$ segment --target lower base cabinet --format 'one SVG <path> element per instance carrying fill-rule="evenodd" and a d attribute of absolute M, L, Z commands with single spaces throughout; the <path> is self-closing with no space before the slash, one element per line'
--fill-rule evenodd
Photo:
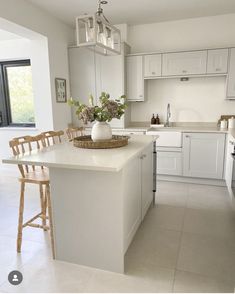
<path fill-rule="evenodd" d="M 224 166 L 225 148 L 225 134 L 211 133 L 183 133 L 183 176 L 190 177 L 202 178 L 213 179 L 223 179 Z"/>
<path fill-rule="evenodd" d="M 182 153 L 180 152 L 162 151 L 158 151 L 157 154 L 157 174 L 164 175 L 169 175 L 182 176 Z"/>

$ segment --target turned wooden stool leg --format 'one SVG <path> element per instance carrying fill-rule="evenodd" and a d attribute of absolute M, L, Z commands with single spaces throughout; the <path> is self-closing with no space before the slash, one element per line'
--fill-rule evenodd
<path fill-rule="evenodd" d="M 22 236 L 23 225 L 23 221 L 24 203 L 24 202 L 25 183 L 21 181 L 21 183 L 20 202 L 19 209 L 18 227 L 17 245 L 17 252 L 21 252 Z"/>
<path fill-rule="evenodd" d="M 51 201 L 50 194 L 50 188 L 49 184 L 47 185 L 46 186 L 46 194 L 48 206 L 48 213 L 49 221 L 50 231 L 51 243 L 53 259 L 55 259 L 55 255 L 54 240 L 53 224 L 52 215 Z"/>
<path fill-rule="evenodd" d="M 41 208 L 42 216 L 42 225 L 44 228 L 46 225 L 46 214 L 45 209 L 46 211 L 45 204 L 45 199 L 46 197 L 44 196 L 43 189 L 43 185 L 41 184 L 39 185 L 40 195 Z M 46 230 L 45 228 L 43 229 Z"/>
<path fill-rule="evenodd" d="M 46 192 L 46 188 L 45 186 L 44 199 L 44 212 L 43 212 L 45 216 L 45 225 L 47 225 L 47 199 Z M 47 228 L 44 228 L 44 231 L 47 231 Z"/>

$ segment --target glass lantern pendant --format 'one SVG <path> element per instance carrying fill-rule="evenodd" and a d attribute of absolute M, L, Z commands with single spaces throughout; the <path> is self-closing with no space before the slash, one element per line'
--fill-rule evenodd
<path fill-rule="evenodd" d="M 121 54 L 121 36 L 120 31 L 115 26 L 111 25 L 107 19 L 104 15 L 103 10 L 101 6 L 103 4 L 107 4 L 107 1 L 103 1 L 99 0 L 98 4 L 98 8 L 97 12 L 93 15 L 86 15 L 80 16 L 76 18 L 76 25 L 77 45 L 78 47 L 85 46 L 90 47 L 94 47 L 95 52 L 105 55 Z"/>

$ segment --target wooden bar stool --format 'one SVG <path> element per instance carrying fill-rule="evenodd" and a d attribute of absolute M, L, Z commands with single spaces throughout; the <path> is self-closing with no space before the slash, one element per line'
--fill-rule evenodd
<path fill-rule="evenodd" d="M 76 137 L 85 135 L 84 134 L 85 128 L 83 127 L 70 127 L 66 129 L 66 133 L 69 141 L 71 141 Z"/>
<path fill-rule="evenodd" d="M 48 230 L 50 231 L 52 254 L 54 260 L 55 258 L 54 238 L 53 231 L 52 210 L 51 206 L 50 189 L 50 185 L 49 176 L 47 168 L 43 167 L 38 167 L 20 164 L 18 167 L 20 171 L 21 176 L 19 178 L 21 185 L 20 199 L 19 212 L 18 227 L 17 244 L 17 252 L 21 252 L 22 238 L 22 232 L 24 227 L 28 226 L 36 228 L 40 228 L 46 231 Z M 39 185 L 40 198 L 41 204 L 41 212 L 36 215 L 29 220 L 24 223 L 23 222 L 24 205 L 25 191 L 25 185 L 28 184 L 35 184 Z M 33 136 L 27 136 L 15 138 L 10 141 L 9 144 L 15 156 L 23 155 L 36 149 L 38 150 L 43 149 L 45 144 L 43 135 Z M 42 220 L 42 225 L 34 223 L 34 221 L 39 218 Z M 48 217 L 47 214 L 47 209 L 48 211 Z M 47 224 L 47 219 L 48 221 L 49 224 Z"/>

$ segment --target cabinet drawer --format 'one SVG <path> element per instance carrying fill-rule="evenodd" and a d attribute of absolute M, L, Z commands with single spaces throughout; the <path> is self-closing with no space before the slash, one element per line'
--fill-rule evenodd
<path fill-rule="evenodd" d="M 208 51 L 204 50 L 203 51 L 181 52 L 175 53 L 171 53 L 163 54 L 163 64 L 162 75 L 165 76 L 172 76 L 176 75 L 179 76 L 186 75 L 202 74 L 206 74 L 207 56 L 207 52 Z"/>
<path fill-rule="evenodd" d="M 168 152 L 160 151 L 162 152 L 157 152 L 157 174 L 168 175 L 173 175 L 182 176 L 182 153 L 180 152 Z"/>

